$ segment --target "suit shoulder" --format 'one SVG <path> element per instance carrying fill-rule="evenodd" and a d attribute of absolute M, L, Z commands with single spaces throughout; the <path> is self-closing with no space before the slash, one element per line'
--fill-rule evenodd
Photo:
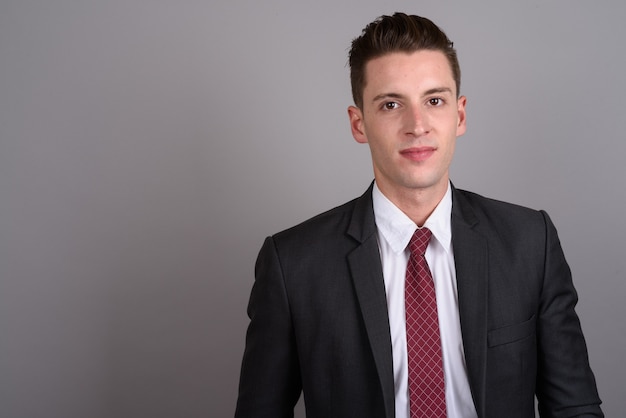
<path fill-rule="evenodd" d="M 358 197 L 350 201 L 314 216 L 296 225 L 281 231 L 273 235 L 273 238 L 280 241 L 298 239 L 298 237 L 309 237 L 315 235 L 321 236 L 330 233 L 335 234 L 344 232 L 352 216 Z"/>
<path fill-rule="evenodd" d="M 483 196 L 477 193 L 460 189 L 456 189 L 456 192 L 467 202 L 478 208 L 484 208 L 488 210 L 514 211 L 528 214 L 541 212 L 540 211 L 524 206 L 500 200 Z"/>
<path fill-rule="evenodd" d="M 475 215 L 478 221 L 485 222 L 489 224 L 503 226 L 528 228 L 534 226 L 543 229 L 548 218 L 547 214 L 543 211 L 491 198 L 485 197 L 476 193 L 457 189 L 456 195 L 463 216 L 467 218 L 468 214 Z"/>

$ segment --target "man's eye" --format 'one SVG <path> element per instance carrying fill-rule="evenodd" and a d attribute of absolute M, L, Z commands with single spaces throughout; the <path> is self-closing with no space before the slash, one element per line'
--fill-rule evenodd
<path fill-rule="evenodd" d="M 439 98 L 432 98 L 428 100 L 429 105 L 434 106 L 438 106 L 442 104 L 443 104 L 443 100 Z"/>
<path fill-rule="evenodd" d="M 384 108 L 387 110 L 392 110 L 397 108 L 398 107 L 398 103 L 396 102 L 387 102 L 384 104 Z"/>

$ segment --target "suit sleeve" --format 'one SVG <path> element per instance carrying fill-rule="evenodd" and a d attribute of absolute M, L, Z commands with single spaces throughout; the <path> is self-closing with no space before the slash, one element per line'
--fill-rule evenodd
<path fill-rule="evenodd" d="M 287 294 L 279 258 L 273 238 L 268 237 L 258 255 L 255 270 L 255 279 L 248 306 L 248 314 L 250 321 L 246 337 L 246 345 L 243 358 L 235 418 L 274 418 L 293 417 L 293 410 L 301 392 L 301 383 L 297 353 Z"/>
<path fill-rule="evenodd" d="M 566 261 L 554 226 L 546 213 L 542 212 L 546 225 L 546 243 L 544 271 L 544 281 L 539 309 L 538 332 L 538 373 L 536 390 L 540 415 L 544 417 L 603 417 L 594 376 L 589 365 L 587 349 L 575 308 L 578 298 L 572 281 L 571 272 Z"/>

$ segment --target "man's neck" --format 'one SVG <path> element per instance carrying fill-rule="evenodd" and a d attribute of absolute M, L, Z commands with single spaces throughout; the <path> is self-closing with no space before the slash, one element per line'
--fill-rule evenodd
<path fill-rule="evenodd" d="M 449 186 L 449 181 L 447 178 L 446 181 L 433 187 L 425 188 L 390 188 L 377 182 L 377 185 L 383 195 L 411 219 L 417 226 L 421 227 L 432 213 L 445 195 Z"/>

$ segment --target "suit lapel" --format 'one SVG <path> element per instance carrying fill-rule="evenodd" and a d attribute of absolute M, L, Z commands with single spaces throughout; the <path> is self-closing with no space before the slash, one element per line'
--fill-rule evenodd
<path fill-rule="evenodd" d="M 380 380 L 387 418 L 393 417 L 395 413 L 395 401 L 392 352 L 386 297 L 381 263 L 376 235 L 376 229 L 372 202 L 371 185 L 367 192 L 357 200 L 347 233 L 360 243 L 348 256 L 348 261 L 356 293 L 358 299 L 376 367 Z"/>
<path fill-rule="evenodd" d="M 485 408 L 486 362 L 487 339 L 488 247 L 486 239 L 476 231 L 478 222 L 469 204 L 459 192 L 453 189 L 452 238 L 457 280 L 460 320 L 469 382 L 478 416 L 484 416 Z"/>

